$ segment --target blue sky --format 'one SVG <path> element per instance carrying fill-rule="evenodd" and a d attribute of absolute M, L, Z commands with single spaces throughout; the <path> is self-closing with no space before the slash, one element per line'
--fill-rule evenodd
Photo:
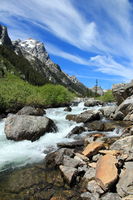
<path fill-rule="evenodd" d="M 70 75 L 75 75 L 82 83 L 91 88 L 95 83 L 96 79 L 98 79 L 100 85 L 105 89 L 110 89 L 113 83 L 127 82 L 133 79 L 133 6 L 132 1 L 126 0 L 0 0 L 0 23 L 7 26 L 9 34 L 12 40 L 20 38 L 21 39 L 33 38 L 44 42 L 46 48 L 51 58 L 55 63 L 59 64 L 64 71 Z"/>

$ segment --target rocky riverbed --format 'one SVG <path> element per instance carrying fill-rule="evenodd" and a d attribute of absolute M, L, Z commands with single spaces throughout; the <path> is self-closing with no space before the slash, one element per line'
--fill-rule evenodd
<path fill-rule="evenodd" d="M 81 199 L 85 200 L 90 199 L 94 200 L 133 199 L 133 179 L 132 175 L 133 163 L 133 141 L 132 130 L 133 125 L 131 120 L 123 120 L 122 115 L 125 117 L 131 113 L 131 99 L 128 103 L 129 112 L 116 105 L 106 105 L 97 101 L 89 102 L 82 102 L 75 106 L 71 106 L 71 108 L 54 108 L 46 109 L 46 113 L 36 114 L 37 112 L 31 108 L 25 108 L 14 115 L 9 115 L 6 120 L 0 122 L 1 129 L 0 144 L 1 142 L 0 167 L 0 197 L 4 200 L 33 200 L 76 200 Z M 42 117 L 45 123 L 37 123 Z M 30 120 L 34 121 L 33 126 Z M 120 110 L 121 114 L 117 114 Z M 19 121 L 20 126 L 17 125 Z"/>

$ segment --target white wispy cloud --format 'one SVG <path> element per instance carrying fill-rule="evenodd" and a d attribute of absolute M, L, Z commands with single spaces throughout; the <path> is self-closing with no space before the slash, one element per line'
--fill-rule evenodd
<path fill-rule="evenodd" d="M 120 64 L 114 60 L 111 56 L 96 56 L 86 59 L 83 58 L 77 55 L 73 55 L 69 53 L 65 52 L 62 50 L 58 48 L 52 44 L 48 43 L 44 43 L 46 44 L 46 48 L 48 51 L 50 53 L 57 56 L 64 58 L 73 62 L 74 63 L 80 64 L 91 67 L 96 70 L 101 72 L 103 73 L 120 76 L 124 78 L 123 80 L 131 80 L 133 76 L 133 72 L 132 68 L 126 67 L 124 65 Z M 87 77 L 85 76 L 84 76 L 85 79 Z M 83 76 L 81 77 L 83 78 Z M 108 80 L 107 78 L 106 80 Z M 95 68 L 96 66 L 96 69 Z"/>
<path fill-rule="evenodd" d="M 133 43 L 133 38 L 132 5 L 129 0 L 96 0 L 90 1 L 82 0 L 78 1 L 68 0 L 29 0 L 31 1 L 23 0 L 1 0 L 0 11 L 0 21 L 10 25 L 10 32 L 12 37 L 18 37 L 25 38 L 30 32 L 28 25 L 24 24 L 23 21 L 24 20 L 37 26 L 43 29 L 48 31 L 60 39 L 74 46 L 87 52 L 92 52 L 98 55 L 91 58 L 85 59 L 78 55 L 73 55 L 67 52 L 63 51 L 59 48 L 47 43 L 47 48 L 50 53 L 64 58 L 76 63 L 84 65 L 96 67 L 96 69 L 103 73 L 121 76 L 127 79 L 132 79 L 133 75 L 132 69 L 133 67 L 133 53 L 132 49 Z M 121 61 L 125 59 L 126 60 L 126 64 Z M 81 5 L 79 5 L 81 9 L 78 9 L 78 2 Z"/>

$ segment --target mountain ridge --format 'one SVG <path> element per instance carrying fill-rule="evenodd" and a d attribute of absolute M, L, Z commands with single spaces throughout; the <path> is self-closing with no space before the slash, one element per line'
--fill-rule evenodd
<path fill-rule="evenodd" d="M 39 78 L 40 75 L 41 82 L 39 84 L 39 80 L 34 82 L 36 84 L 42 85 L 48 82 L 55 84 L 59 84 L 62 85 L 66 87 L 73 92 L 77 93 L 79 95 L 85 96 L 90 92 L 89 88 L 88 88 L 84 85 L 74 76 L 70 76 L 61 70 L 60 66 L 59 65 L 54 63 L 50 58 L 48 53 L 47 52 L 43 43 L 34 39 L 30 38 L 26 40 L 21 40 L 11 41 L 10 37 L 8 36 L 8 32 L 6 27 L 0 25 L 0 46 L 5 46 L 5 48 L 8 48 L 8 51 L 14 51 L 16 55 L 14 55 L 15 59 L 17 59 L 17 57 L 21 57 L 21 59 L 23 58 L 29 67 L 28 75 L 26 76 L 21 66 L 16 67 L 14 68 L 19 68 L 19 71 L 21 75 L 25 80 L 29 81 L 30 80 L 26 77 L 31 76 L 30 73 L 34 74 L 37 73 Z M 5 56 L 4 58 L 8 59 L 9 56 Z M 33 85 L 33 81 L 30 81 Z M 10 63 L 13 64 L 15 64 L 14 63 Z M 26 66 L 25 69 L 26 71 Z M 44 82 L 43 80 L 44 77 Z M 11 62 L 11 58 L 10 61 Z"/>

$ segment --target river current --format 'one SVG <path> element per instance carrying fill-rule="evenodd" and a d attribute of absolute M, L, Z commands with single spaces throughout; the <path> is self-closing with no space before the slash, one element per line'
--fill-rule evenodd
<path fill-rule="evenodd" d="M 46 109 L 46 116 L 50 118 L 54 121 L 58 128 L 58 132 L 56 133 L 47 133 L 38 140 L 34 142 L 29 141 L 27 140 L 16 142 L 11 140 L 7 140 L 5 135 L 4 132 L 5 119 L 1 121 L 0 122 L 0 172 L 18 167 L 24 166 L 28 164 L 36 163 L 42 161 L 48 152 L 52 151 L 57 149 L 57 143 L 62 142 L 72 141 L 75 139 L 71 138 L 66 138 L 67 135 L 75 126 L 80 125 L 75 122 L 66 120 L 65 118 L 67 114 L 78 114 L 84 111 L 84 103 L 82 102 L 77 106 L 72 107 L 72 111 L 71 113 L 65 112 L 63 107 L 59 108 L 54 108 Z M 115 136 L 116 135 L 116 131 L 112 131 L 114 132 L 109 132 L 107 133 L 111 136 Z M 94 109 L 98 109 L 101 107 L 93 107 L 93 110 Z M 88 109 L 92 109 L 92 108 L 86 108 Z"/>

